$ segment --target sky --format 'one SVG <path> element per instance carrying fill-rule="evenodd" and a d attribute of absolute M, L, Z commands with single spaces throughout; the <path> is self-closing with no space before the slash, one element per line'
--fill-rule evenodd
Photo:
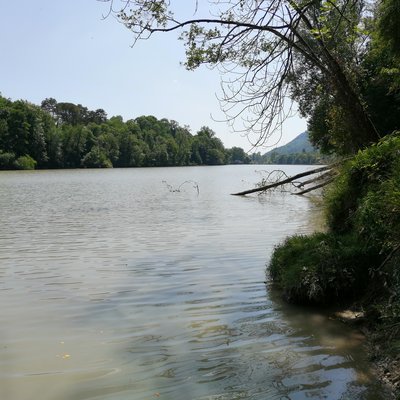
<path fill-rule="evenodd" d="M 194 71 L 187 71 L 180 63 L 185 60 L 183 42 L 176 40 L 176 34 L 160 34 L 147 41 L 141 41 L 133 47 L 133 34 L 113 17 L 103 18 L 108 10 L 108 4 L 95 0 L 0 0 L 0 94 L 13 100 L 23 99 L 39 105 L 44 98 L 54 97 L 58 102 L 70 102 L 83 105 L 92 110 L 103 108 L 109 116 L 120 115 L 127 121 L 145 114 L 176 121 L 182 126 L 188 125 L 194 135 L 202 126 L 207 126 L 214 130 L 226 147 L 239 146 L 249 151 L 251 146 L 245 137 L 234 131 L 225 121 L 217 97 L 221 93 L 219 71 L 203 67 Z M 295 116 L 284 124 L 279 146 L 291 140 L 306 129 L 306 121 Z M 277 134 L 266 145 L 274 148 L 279 138 Z M 190 1 L 180 0 L 186 8 Z M 262 152 L 268 148 L 255 149 Z"/>

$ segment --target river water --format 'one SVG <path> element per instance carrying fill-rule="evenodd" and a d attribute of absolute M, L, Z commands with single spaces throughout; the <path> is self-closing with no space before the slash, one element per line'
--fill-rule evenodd
<path fill-rule="evenodd" d="M 368 367 L 362 335 L 315 311 L 286 305 L 265 284 L 265 265 L 274 246 L 289 234 L 310 232 L 310 217 L 316 213 L 315 206 L 309 199 L 277 193 L 262 197 L 235 197 L 228 194 L 252 187 L 269 166 L 240 166 L 97 170 L 0 172 L 0 398 L 6 400 L 60 400 L 107 399 L 111 400 L 272 399 L 384 399 Z M 285 167 L 289 174 L 300 172 L 298 167 Z"/>

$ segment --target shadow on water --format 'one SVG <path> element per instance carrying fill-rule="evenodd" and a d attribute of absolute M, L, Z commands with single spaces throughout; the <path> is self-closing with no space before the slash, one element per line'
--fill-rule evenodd
<path fill-rule="evenodd" d="M 306 399 L 310 398 L 321 399 L 386 399 L 387 395 L 378 381 L 367 359 L 365 337 L 361 332 L 329 316 L 326 310 L 313 307 L 306 307 L 288 304 L 282 300 L 280 291 L 268 286 L 268 295 L 274 303 L 274 309 L 278 311 L 289 325 L 291 330 L 288 335 L 292 343 L 292 351 L 283 354 L 278 361 L 280 374 L 276 378 L 281 388 L 287 399 Z"/>
<path fill-rule="evenodd" d="M 153 398 L 172 399 L 222 400 L 235 399 L 289 399 L 293 400 L 312 399 L 365 399 L 384 400 L 386 396 L 372 374 L 365 355 L 364 338 L 360 333 L 335 320 L 331 320 L 319 310 L 288 305 L 281 300 L 278 293 L 257 282 L 247 282 L 244 288 L 235 287 L 252 295 L 232 302 L 222 294 L 211 296 L 205 299 L 187 297 L 177 316 L 172 313 L 164 319 L 160 313 L 156 322 L 154 313 L 147 323 L 121 334 L 118 358 L 120 363 L 118 375 L 112 377 L 112 384 L 108 386 L 106 378 L 86 390 L 79 389 L 73 399 L 106 399 L 112 393 L 112 399 L 126 399 L 128 395 L 141 400 Z"/>

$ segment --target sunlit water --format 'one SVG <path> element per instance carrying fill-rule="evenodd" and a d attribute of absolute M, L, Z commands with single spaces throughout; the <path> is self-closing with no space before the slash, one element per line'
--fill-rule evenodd
<path fill-rule="evenodd" d="M 310 217 L 316 206 L 306 198 L 275 193 L 265 197 L 234 197 L 230 193 L 252 187 L 261 177 L 260 171 L 269 167 L 247 166 L 16 172 L 0 172 L 0 297 L 1 311 L 0 340 L 0 398 L 5 400 L 156 399 L 174 400 L 211 399 L 383 399 L 380 389 L 373 381 L 366 360 L 362 337 L 356 332 L 315 312 L 285 305 L 265 284 L 265 265 L 274 246 L 289 234 L 310 231 Z M 287 167 L 289 173 L 298 172 L 298 167 Z M 181 184 L 187 180 L 196 181 L 199 190 L 191 183 Z"/>

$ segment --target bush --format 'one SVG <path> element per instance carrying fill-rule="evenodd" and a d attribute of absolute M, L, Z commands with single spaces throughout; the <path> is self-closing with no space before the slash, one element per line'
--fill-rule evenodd
<path fill-rule="evenodd" d="M 378 189 L 374 191 L 368 191 L 362 199 L 354 216 L 354 225 L 355 229 L 362 237 L 365 241 L 378 248 L 381 253 L 388 253 L 398 246 L 400 242 L 400 172 L 397 176 L 393 176 L 382 183 Z"/>
<path fill-rule="evenodd" d="M 295 236 L 286 240 L 284 244 L 276 248 L 270 263 L 270 273 L 274 282 L 281 286 L 287 299 L 294 302 L 329 303 L 335 301 L 346 300 L 360 296 L 367 290 L 372 294 L 368 302 L 378 304 L 375 308 L 381 316 L 390 314 L 389 310 L 400 310 L 400 137 L 400 131 L 387 136 L 378 143 L 360 152 L 343 166 L 338 177 L 325 196 L 328 233 L 319 233 L 309 236 Z M 399 311 L 393 311 L 392 315 L 399 316 Z"/>
<path fill-rule="evenodd" d="M 0 169 L 13 169 L 16 167 L 14 166 L 15 160 L 15 154 L 10 152 L 1 152 L 0 150 Z"/>
<path fill-rule="evenodd" d="M 288 302 L 303 303 L 326 304 L 337 302 L 346 302 L 353 299 L 362 294 L 369 279 L 369 266 L 377 257 L 374 251 L 363 246 L 355 235 L 338 235 L 331 233 L 316 233 L 309 236 L 296 236 L 290 237 L 281 245 L 275 248 L 274 252 L 269 265 L 269 270 L 272 280 L 283 290 L 284 296 Z"/>
<path fill-rule="evenodd" d="M 355 231 L 363 235 L 365 240 L 371 240 L 375 242 L 372 233 L 377 232 L 380 225 L 394 218 L 398 220 L 399 203 L 400 163 L 399 159 L 400 153 L 400 131 L 387 136 L 378 143 L 360 152 L 351 160 L 344 165 L 338 178 L 327 193 L 326 200 L 328 225 L 331 231 L 341 233 Z M 390 235 L 389 231 L 385 229 L 383 236 Z M 382 237 L 378 240 L 382 243 Z"/>
<path fill-rule="evenodd" d="M 14 164 L 14 165 L 16 169 L 25 170 L 31 170 L 35 169 L 37 163 L 33 158 L 28 155 L 24 155 L 17 158 Z"/>

